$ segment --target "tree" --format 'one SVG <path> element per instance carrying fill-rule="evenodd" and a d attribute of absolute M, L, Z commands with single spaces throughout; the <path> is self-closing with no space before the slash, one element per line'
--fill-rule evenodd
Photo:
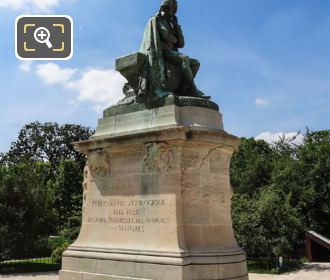
<path fill-rule="evenodd" d="M 74 150 L 72 142 L 89 139 L 93 132 L 90 128 L 77 125 L 65 125 L 61 126 L 55 123 L 44 123 L 35 122 L 25 126 L 20 132 L 17 141 L 13 143 L 9 152 L 0 156 L 0 259 L 19 258 L 34 253 L 34 257 L 41 252 L 36 250 L 45 238 L 52 234 L 58 234 L 61 229 L 67 238 L 71 240 L 75 238 L 80 229 L 82 196 L 82 175 L 85 162 L 85 157 Z"/>
<path fill-rule="evenodd" d="M 284 197 L 270 186 L 262 189 L 259 196 L 255 199 L 242 195 L 235 196 L 233 203 L 233 215 L 234 227 L 238 241 L 246 249 L 248 256 L 260 257 L 264 257 L 270 260 L 280 256 L 289 257 L 292 253 L 296 238 L 301 230 L 301 225 L 297 211 L 289 204 L 288 197 Z"/>
<path fill-rule="evenodd" d="M 264 186 L 269 184 L 271 180 L 272 164 L 274 153 L 269 144 L 261 140 L 256 140 L 252 138 L 248 139 L 242 138 L 239 150 L 235 153 L 231 162 L 230 174 L 231 176 L 231 183 L 234 189 L 235 193 L 248 194 L 252 196 L 260 189 Z"/>
<path fill-rule="evenodd" d="M 290 197 L 290 204 L 299 212 L 301 220 L 306 230 L 312 229 L 327 236 L 330 236 L 330 166 L 330 131 L 306 132 L 302 145 L 290 145 L 287 143 L 276 143 L 275 148 L 278 152 L 279 157 L 274 166 L 272 174 L 272 181 L 274 186 L 277 190 Z M 301 239 L 304 239 L 304 232 L 302 232 Z"/>
<path fill-rule="evenodd" d="M 330 235 L 330 156 L 330 130 L 326 130 L 315 132 L 307 131 L 303 145 L 299 146 L 297 150 L 297 159 L 299 162 L 299 167 L 303 172 L 304 175 L 301 179 L 301 183 L 308 191 L 308 199 L 304 210 L 304 215 L 306 218 L 306 223 L 308 228 L 316 231 L 329 237 Z"/>
<path fill-rule="evenodd" d="M 241 247 L 245 250 L 248 256 L 251 257 L 257 256 L 258 245 L 255 238 L 252 238 L 257 235 L 258 223 L 255 218 L 256 208 L 255 200 L 246 194 L 234 194 L 232 201 L 232 213 L 233 225 L 236 238 Z"/>
<path fill-rule="evenodd" d="M 70 160 L 76 160 L 80 165 L 82 170 L 85 164 L 85 157 L 74 149 L 72 143 L 79 141 L 86 140 L 93 134 L 93 130 L 88 127 L 77 125 L 66 124 L 62 126 L 56 123 L 44 123 L 34 122 L 24 126 L 19 133 L 17 141 L 12 143 L 11 147 L 8 153 L 2 155 L 1 160 L 4 163 L 9 164 L 13 164 L 30 161 L 35 162 L 49 162 L 54 170 L 55 170 L 61 160 L 69 159 Z"/>
<path fill-rule="evenodd" d="M 303 244 L 306 230 L 311 229 L 330 237 L 330 130 L 315 132 L 307 131 L 302 143 L 296 143 L 290 139 L 283 139 L 271 145 L 252 139 L 242 139 L 242 145 L 234 156 L 231 167 L 231 181 L 235 192 L 232 209 L 234 227 L 239 241 L 246 250 L 250 257 L 265 257 L 270 258 L 279 255 L 290 256 L 293 246 Z"/>
<path fill-rule="evenodd" d="M 55 211 L 56 215 L 56 222 L 57 226 L 61 229 L 68 228 L 69 230 L 66 234 L 68 239 L 74 239 L 79 231 L 81 223 L 82 194 L 82 186 L 83 174 L 78 163 L 74 161 L 70 160 L 64 160 L 59 163 L 58 170 L 52 188 L 52 195 L 53 207 Z"/>
<path fill-rule="evenodd" d="M 48 236 L 52 229 L 51 217 L 49 216 L 48 201 L 48 195 L 49 191 L 46 187 L 49 179 L 52 175 L 50 165 L 46 163 L 34 163 L 32 164 L 18 164 L 13 166 L 1 168 L 0 187 L 0 252 L 0 259 L 16 258 L 21 257 L 28 257 L 32 253 L 38 254 L 36 247 L 36 243 L 44 237 Z"/>

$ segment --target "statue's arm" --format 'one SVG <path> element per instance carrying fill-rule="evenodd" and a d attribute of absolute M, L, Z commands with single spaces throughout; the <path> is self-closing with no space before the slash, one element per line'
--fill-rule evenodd
<path fill-rule="evenodd" d="M 177 47 L 180 48 L 184 48 L 185 44 L 184 36 L 180 25 L 177 22 L 175 25 L 174 23 L 175 33 L 176 31 L 177 43 Z"/>
<path fill-rule="evenodd" d="M 177 44 L 178 42 L 177 38 L 172 34 L 169 31 L 163 24 L 159 22 L 158 25 L 160 35 L 163 41 L 173 44 Z"/>

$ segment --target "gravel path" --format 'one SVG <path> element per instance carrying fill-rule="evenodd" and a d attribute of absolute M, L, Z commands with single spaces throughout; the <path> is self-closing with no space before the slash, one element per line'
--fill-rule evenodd
<path fill-rule="evenodd" d="M 250 274 L 249 280 L 330 280 L 330 263 L 324 264 L 312 263 L 314 264 L 306 264 L 304 268 L 299 271 L 281 275 L 272 275 L 254 274 Z M 30 273 L 32 274 L 16 275 L 0 275 L 0 279 L 7 280 L 58 280 L 58 273 Z"/>
<path fill-rule="evenodd" d="M 330 280 L 330 263 L 314 263 L 310 264 L 306 264 L 304 268 L 301 270 L 287 274 L 277 275 L 268 275 L 254 274 L 250 274 L 250 280 Z"/>

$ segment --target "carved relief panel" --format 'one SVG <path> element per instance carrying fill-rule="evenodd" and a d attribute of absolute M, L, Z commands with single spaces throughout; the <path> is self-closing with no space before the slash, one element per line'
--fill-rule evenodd
<path fill-rule="evenodd" d="M 161 173 L 166 172 L 170 169 L 172 164 L 173 158 L 172 152 L 169 146 L 166 142 L 154 142 L 150 143 L 145 144 L 145 153 L 143 161 L 143 172 L 146 173 L 159 172 Z"/>

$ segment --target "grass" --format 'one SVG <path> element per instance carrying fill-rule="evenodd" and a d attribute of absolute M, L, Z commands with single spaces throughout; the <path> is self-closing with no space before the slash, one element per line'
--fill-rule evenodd
<path fill-rule="evenodd" d="M 0 264 L 0 274 L 25 273 L 35 272 L 56 271 L 60 270 L 60 264 L 56 263 L 50 258 L 36 258 L 38 259 L 16 260 L 7 261 Z M 250 273 L 267 274 L 279 274 L 287 272 L 294 271 L 302 267 L 302 262 L 298 260 L 285 260 L 283 267 L 284 268 L 278 269 L 275 260 L 267 265 L 267 262 L 263 259 L 249 259 L 248 262 L 248 270 Z"/>
<path fill-rule="evenodd" d="M 38 258 L 38 259 L 16 260 L 7 261 L 3 263 L 0 264 L 0 274 L 25 273 L 36 272 L 52 271 L 56 271 L 60 269 L 60 264 L 53 262 L 52 258 Z"/>
<path fill-rule="evenodd" d="M 297 270 L 301 268 L 303 264 L 301 261 L 297 260 L 285 260 L 282 268 L 277 268 L 277 264 L 276 261 L 269 262 L 268 265 L 266 260 L 262 259 L 251 259 L 253 260 L 248 260 L 247 265 L 248 263 L 248 269 L 249 273 L 266 274 L 279 274 L 293 271 Z"/>

